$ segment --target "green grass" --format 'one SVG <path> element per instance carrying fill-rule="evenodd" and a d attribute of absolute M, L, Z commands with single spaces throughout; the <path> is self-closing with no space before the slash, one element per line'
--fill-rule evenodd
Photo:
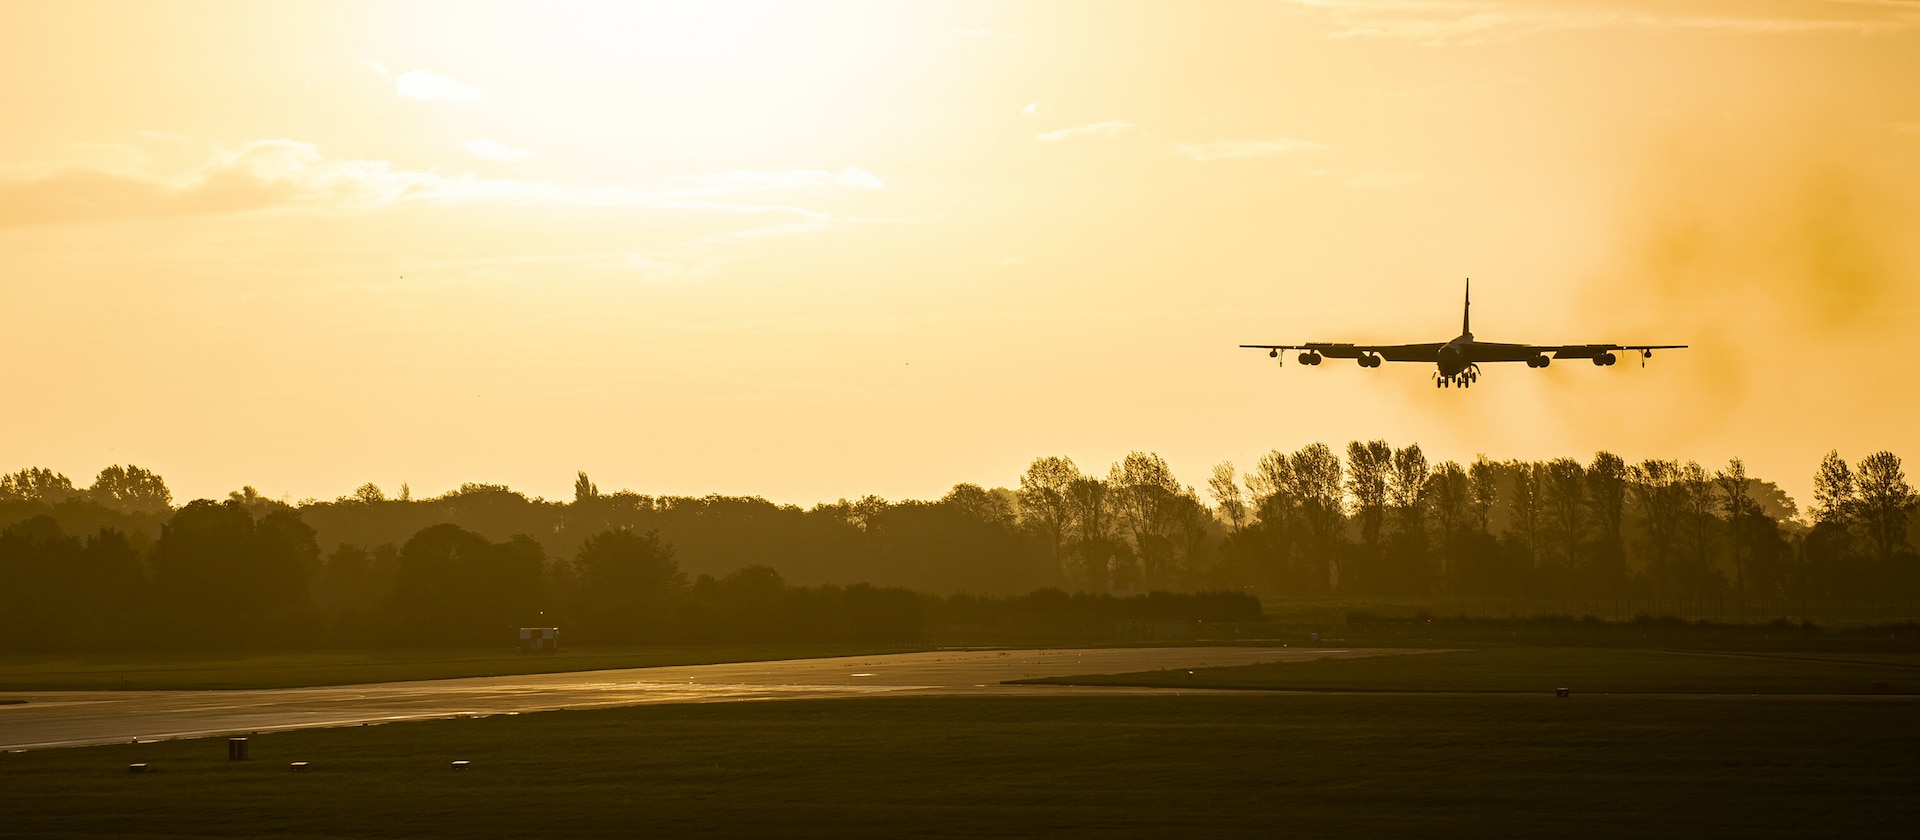
<path fill-rule="evenodd" d="M 1034 683 L 1286 690 L 1440 692 L 1550 692 L 1563 686 L 1578 692 L 1833 694 L 1920 694 L 1920 656 L 1779 655 L 1600 648 L 1550 648 L 1496 647 L 1422 654 L 1201 669 L 1193 671 L 1165 671 L 1049 678 L 1029 681 Z"/>
<path fill-rule="evenodd" d="M 383 682 L 820 657 L 895 652 L 913 649 L 893 645 L 799 644 L 793 645 L 585 648 L 544 655 L 493 649 L 469 649 L 85 654 L 0 656 L 0 691 L 256 689 Z"/>
<path fill-rule="evenodd" d="M 220 739 L 0 755 L 0 833 L 16 836 L 465 836 L 968 837 L 1021 835 L 1118 837 L 1455 836 L 1906 836 L 1920 813 L 1920 731 L 1908 701 L 1733 698 L 1402 695 L 1323 696 L 1200 693 L 1157 697 L 903 698 L 642 707 L 256 735 L 250 762 L 226 762 Z M 145 760 L 157 772 L 130 776 L 124 767 Z M 447 769 L 453 758 L 473 761 L 466 773 Z M 293 759 L 312 762 L 309 773 L 289 772 Z"/>

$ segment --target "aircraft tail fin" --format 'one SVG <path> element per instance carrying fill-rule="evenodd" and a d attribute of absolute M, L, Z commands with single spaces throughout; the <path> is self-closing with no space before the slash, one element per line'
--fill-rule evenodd
<path fill-rule="evenodd" d="M 1465 299 L 1463 305 L 1462 335 L 1471 335 L 1470 324 L 1470 277 L 1466 284 L 1466 288 Z"/>

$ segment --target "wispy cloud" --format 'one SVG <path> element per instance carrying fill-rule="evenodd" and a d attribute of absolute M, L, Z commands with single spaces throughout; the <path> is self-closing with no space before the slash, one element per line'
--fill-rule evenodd
<path fill-rule="evenodd" d="M 1043 142 L 1056 142 L 1083 137 L 1102 138 L 1112 138 L 1122 136 L 1135 130 L 1138 126 L 1124 121 L 1106 121 L 1037 134 L 1036 139 Z"/>
<path fill-rule="evenodd" d="M 237 151 L 222 153 L 209 163 L 169 179 L 90 168 L 68 168 L 16 173 L 0 183 L 0 226 L 231 213 L 296 203 L 347 204 L 389 202 L 438 188 L 433 175 L 397 172 L 383 162 L 323 161 L 314 146 L 283 140 L 251 142 Z"/>
<path fill-rule="evenodd" d="M 1027 116 L 1032 116 L 1037 114 L 1037 102 L 1030 103 L 1021 110 L 1021 114 Z"/>
<path fill-rule="evenodd" d="M 476 138 L 463 143 L 461 147 L 470 153 L 487 160 L 498 162 L 517 162 L 534 156 L 532 151 L 513 148 L 487 138 Z"/>
<path fill-rule="evenodd" d="M 1472 45 L 1501 42 L 1556 32 L 1610 28 L 1732 34 L 1869 34 L 1910 29 L 1920 26 L 1920 8 L 1873 4 L 1892 11 L 1877 11 L 1855 16 L 1795 17 L 1724 15 L 1678 15 L 1646 11 L 1627 11 L 1604 6 L 1552 8 L 1487 0 L 1280 0 L 1323 18 L 1331 25 L 1330 38 L 1383 38 L 1409 40 L 1428 46 Z"/>
<path fill-rule="evenodd" d="M 1195 161 L 1204 163 L 1222 160 L 1265 158 L 1300 152 L 1323 150 L 1331 148 L 1323 144 L 1292 138 L 1275 138 L 1258 140 L 1225 140 L 1202 143 L 1187 143 L 1175 144 L 1175 153 Z"/>
<path fill-rule="evenodd" d="M 468 101 L 482 99 L 485 95 L 485 91 L 440 74 L 422 69 L 417 69 L 401 75 L 394 80 L 396 92 L 404 98 L 429 101 Z"/>
<path fill-rule="evenodd" d="M 634 207 L 787 218 L 777 225 L 804 225 L 814 230 L 836 220 L 831 214 L 756 198 L 773 191 L 828 186 L 865 190 L 881 189 L 885 182 L 867 170 L 849 165 L 840 171 L 732 172 L 694 178 L 691 185 L 651 191 L 617 187 L 579 187 L 540 181 L 483 178 L 473 174 L 449 175 L 398 168 L 388 161 L 329 158 L 316 145 L 289 140 L 261 140 L 218 154 L 205 164 L 169 177 L 85 167 L 12 167 L 0 174 L 0 227 L 128 219 L 216 215 L 280 209 L 299 209 L 335 213 L 357 213 L 410 205 L 496 202 L 555 203 L 602 207 Z"/>

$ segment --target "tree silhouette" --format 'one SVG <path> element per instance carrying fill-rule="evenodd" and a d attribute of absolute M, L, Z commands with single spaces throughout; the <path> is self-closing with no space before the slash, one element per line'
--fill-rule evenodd
<path fill-rule="evenodd" d="M 12 474 L 0 476 L 0 500 L 36 502 L 51 506 L 82 495 L 67 476 L 45 468 L 27 468 Z"/>
<path fill-rule="evenodd" d="M 413 642 L 428 644 L 509 644 L 515 628 L 539 621 L 543 600 L 544 552 L 536 542 L 521 534 L 498 544 L 455 525 L 446 524 L 427 527 L 407 541 L 400 550 L 391 607 Z"/>
<path fill-rule="evenodd" d="M 1880 451 L 1867 456 L 1859 462 L 1855 480 L 1857 517 L 1874 551 L 1874 556 L 1884 570 L 1890 570 L 1897 552 L 1905 543 L 1910 517 L 1916 505 L 1916 494 L 1904 475 L 1900 459 L 1890 451 Z"/>
<path fill-rule="evenodd" d="M 1208 484 L 1219 514 L 1224 517 L 1230 533 L 1237 533 L 1247 525 L 1250 516 L 1245 497 L 1237 481 L 1233 464 L 1229 461 L 1216 465 L 1213 469 Z"/>
<path fill-rule="evenodd" d="M 133 465 L 120 466 L 116 465 L 102 469 L 88 493 L 93 500 L 105 507 L 125 512 L 163 512 L 171 508 L 172 496 L 160 475 Z"/>
<path fill-rule="evenodd" d="M 1021 520 L 1043 537 L 1049 546 L 1057 577 L 1062 582 L 1067 578 L 1066 558 L 1064 548 L 1069 531 L 1072 527 L 1076 506 L 1072 495 L 1074 482 L 1080 477 L 1078 469 L 1069 458 L 1048 456 L 1035 459 L 1019 479 L 1018 503 Z"/>

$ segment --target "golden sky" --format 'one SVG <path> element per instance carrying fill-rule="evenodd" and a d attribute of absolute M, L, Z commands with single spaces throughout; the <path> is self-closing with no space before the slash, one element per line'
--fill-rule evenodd
<path fill-rule="evenodd" d="M 8 3 L 0 6 L 0 312 L 5 312 L 8 408 L 0 414 L 0 469 L 47 465 L 79 478 L 126 461 L 160 471 L 183 501 L 252 484 L 273 497 L 335 497 L 366 481 L 427 495 L 478 480 L 562 498 L 583 468 L 607 491 L 754 494 L 804 504 L 845 496 L 936 497 L 957 481 L 1008 486 L 1033 456 L 1060 453 L 1099 471 L 1131 449 L 1159 451 L 1196 486 L 1214 462 L 1358 438 L 1419 442 L 1437 458 L 1621 455 L 1721 461 L 1736 454 L 1802 499 L 1821 452 L 1887 449 L 1920 460 L 1920 360 L 1910 353 L 1920 306 L 1920 2 L 1503 2 L 1499 0 L 1308 0 L 1232 3 L 326 3 Z M 1276 367 L 1239 343 L 1448 340 L 1457 332 L 1461 282 L 1473 277 L 1480 340 L 1692 344 L 1649 365 L 1492 366 L 1472 391 L 1434 390 L 1425 365 Z"/>

